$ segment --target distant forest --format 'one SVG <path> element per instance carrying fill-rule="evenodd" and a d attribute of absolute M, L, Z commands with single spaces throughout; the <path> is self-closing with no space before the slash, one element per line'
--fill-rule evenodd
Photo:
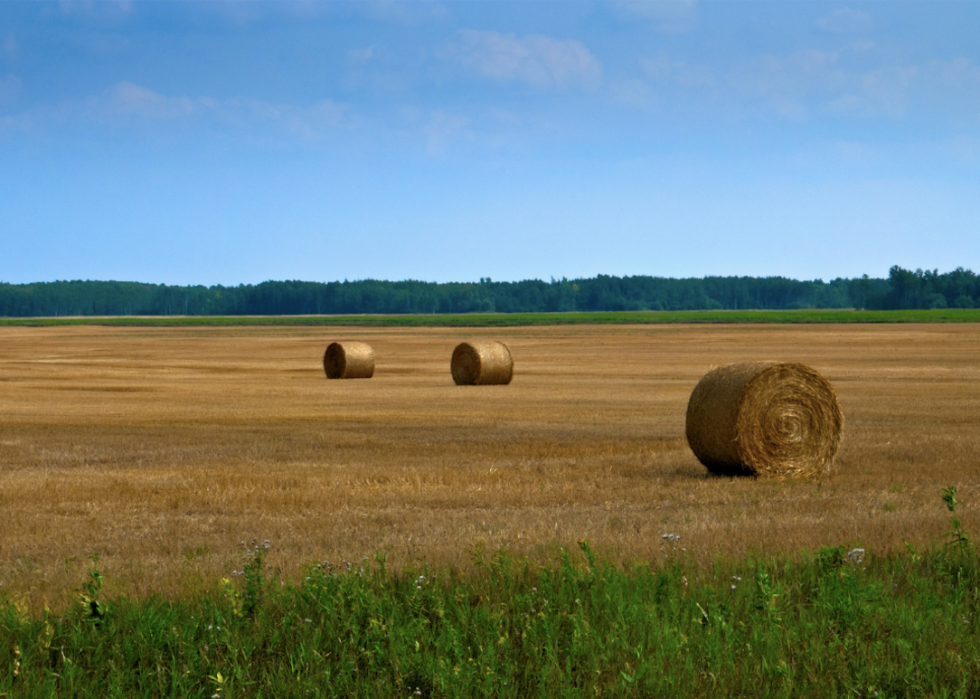
<path fill-rule="evenodd" d="M 946 273 L 904 269 L 895 265 L 886 279 L 868 278 L 801 281 L 780 277 L 712 277 L 680 279 L 644 276 L 621 277 L 601 275 L 594 278 L 497 282 L 487 278 L 471 283 L 446 283 L 368 280 L 335 282 L 269 281 L 254 285 L 224 286 L 174 286 L 112 281 L 63 281 L 23 284 L 0 283 L 0 317 L 70 316 L 191 315 L 420 314 L 483 312 L 547 312 L 580 311 L 848 308 L 875 310 L 980 307 L 980 276 L 962 268 Z"/>

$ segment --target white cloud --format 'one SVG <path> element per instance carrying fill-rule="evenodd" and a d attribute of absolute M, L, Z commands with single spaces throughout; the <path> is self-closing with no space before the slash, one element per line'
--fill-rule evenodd
<path fill-rule="evenodd" d="M 348 106 L 326 98 L 307 105 L 274 103 L 260 100 L 241 98 L 218 100 L 208 97 L 168 96 L 124 80 L 101 94 L 79 103 L 65 103 L 47 113 L 60 120 L 80 118 L 103 122 L 124 118 L 132 121 L 157 122 L 206 119 L 228 126 L 247 129 L 272 125 L 294 136 L 308 140 L 318 139 L 327 131 L 348 126 Z M 32 117 L 44 120 L 44 112 L 38 111 Z"/>
<path fill-rule="evenodd" d="M 133 0 L 60 0 L 59 5 L 63 14 L 70 16 L 99 14 L 103 15 L 120 14 L 129 14 L 133 9 Z"/>
<path fill-rule="evenodd" d="M 660 31 L 670 33 L 680 33 L 693 28 L 697 20 L 697 0 L 612 0 L 613 9 L 621 18 L 629 20 L 639 19 L 653 21 Z"/>
<path fill-rule="evenodd" d="M 12 103 L 18 98 L 21 90 L 22 84 L 20 79 L 13 75 L 9 75 L 5 77 L 0 77 L 0 106 Z"/>
<path fill-rule="evenodd" d="M 190 116 L 200 109 L 213 106 L 210 100 L 194 100 L 184 97 L 167 97 L 130 82 L 124 80 L 111 88 L 100 98 L 93 99 L 90 103 L 95 110 L 110 115 L 129 115 L 153 119 L 169 119 Z"/>
<path fill-rule="evenodd" d="M 368 18 L 378 21 L 409 26 L 434 21 L 444 21 L 451 15 L 443 3 L 436 0 L 425 0 L 413 2 L 405 2 L 401 0 L 361 0 L 361 3 L 353 3 L 361 6 L 363 12 Z"/>
<path fill-rule="evenodd" d="M 537 88 L 564 88 L 596 85 L 601 79 L 601 64 L 581 42 L 572 39 L 561 40 L 539 35 L 518 36 L 488 31 L 461 29 L 458 33 L 461 40 L 451 48 L 446 57 L 485 78 L 500 82 L 522 82 Z"/>
<path fill-rule="evenodd" d="M 349 62 L 362 64 L 371 60 L 374 55 L 374 46 L 369 46 L 360 49 L 356 49 L 348 51 L 347 58 Z"/>
<path fill-rule="evenodd" d="M 761 98 L 764 104 L 781 116 L 794 119 L 802 119 L 808 115 L 814 103 L 823 101 L 831 94 L 837 94 L 846 83 L 846 76 L 839 66 L 840 55 L 835 52 L 806 50 L 783 56 L 765 55 L 737 67 L 730 73 L 729 82 L 736 92 L 751 98 Z"/>
<path fill-rule="evenodd" d="M 616 78 L 610 78 L 610 88 L 620 103 L 641 108 L 650 105 L 652 92 L 644 92 L 644 86 L 654 90 L 661 106 L 682 100 L 727 105 L 727 109 L 758 116 L 773 115 L 792 120 L 805 120 L 822 114 L 842 118 L 903 118 L 913 114 L 930 115 L 938 119 L 975 122 L 980 115 L 980 66 L 967 58 L 928 61 L 917 65 L 878 63 L 867 68 L 867 57 L 856 55 L 857 48 L 852 46 L 843 51 L 803 50 L 790 53 L 764 55 L 726 67 L 679 61 L 664 53 L 639 60 L 644 80 L 632 84 Z"/>
<path fill-rule="evenodd" d="M 980 67 L 964 57 L 948 61 L 930 61 L 917 66 L 901 66 L 882 68 L 849 75 L 845 89 L 826 105 L 829 112 L 837 116 L 851 116 L 872 117 L 881 116 L 900 117 L 910 112 L 933 112 L 951 118 L 968 114 L 980 115 Z"/>
<path fill-rule="evenodd" d="M 243 121 L 277 126 L 294 135 L 305 140 L 317 140 L 327 131 L 343 127 L 349 106 L 326 99 L 320 100 L 310 106 L 266 102 L 259 100 L 237 99 L 217 104 L 217 117 L 239 123 Z"/>
<path fill-rule="evenodd" d="M 473 133 L 468 129 L 469 121 L 464 117 L 446 113 L 442 111 L 436 111 L 431 113 L 428 121 L 423 129 L 427 140 L 427 151 L 433 155 L 442 154 L 454 142 L 473 140 Z"/>
<path fill-rule="evenodd" d="M 8 32 L 0 43 L 0 53 L 5 59 L 12 60 L 19 54 L 19 46 L 15 36 L 12 32 Z"/>
<path fill-rule="evenodd" d="M 655 110 L 659 105 L 658 97 L 656 93 L 645 81 L 637 79 L 616 79 L 611 82 L 609 86 L 610 93 L 617 102 L 626 106 L 646 111 Z"/>
<path fill-rule="evenodd" d="M 674 61 L 664 52 L 654 58 L 641 59 L 639 62 L 641 67 L 650 78 L 658 82 L 664 83 L 668 82 L 687 87 L 704 88 L 714 88 L 717 82 L 717 77 L 715 71 L 704 65 L 693 64 L 683 61 Z"/>
<path fill-rule="evenodd" d="M 815 26 L 824 31 L 838 34 L 867 32 L 872 26 L 872 18 L 869 13 L 845 8 L 834 9 L 830 14 L 815 20 Z"/>
<path fill-rule="evenodd" d="M 872 117 L 884 115 L 894 117 L 902 116 L 909 108 L 909 92 L 918 70 L 907 68 L 877 69 L 852 76 L 847 87 L 848 91 L 827 105 L 830 113 L 840 116 L 857 116 Z"/>
<path fill-rule="evenodd" d="M 980 86 L 980 67 L 963 57 L 948 61 L 930 61 L 924 68 L 925 78 L 929 83 L 939 82 L 953 88 L 976 91 Z M 974 92 L 974 97 L 978 93 Z"/>
<path fill-rule="evenodd" d="M 340 79 L 345 88 L 356 90 L 366 89 L 380 93 L 405 94 L 417 78 L 417 61 L 397 53 L 387 46 L 370 45 L 347 51 Z"/>

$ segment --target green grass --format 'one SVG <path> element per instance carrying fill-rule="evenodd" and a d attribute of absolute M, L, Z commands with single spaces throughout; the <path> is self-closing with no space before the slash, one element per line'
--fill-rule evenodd
<path fill-rule="evenodd" d="M 387 571 L 382 556 L 372 563 L 313 566 L 303 580 L 283 583 L 267 576 L 262 545 L 247 548 L 242 574 L 216 584 L 209 593 L 188 600 L 100 600 L 101 578 L 94 567 L 78 596 L 78 606 L 64 614 L 32 613 L 11 599 L 0 601 L 0 697 L 594 697 L 975 697 L 980 695 L 980 567 L 972 545 L 954 537 L 946 546 L 882 559 L 846 544 L 791 558 L 717 562 L 711 570 L 699 572 L 687 564 L 680 542 L 665 542 L 661 560 L 617 566 L 597 559 L 586 543 L 549 567 L 513 560 L 504 552 L 472 551 L 478 573 L 466 576 L 450 571 Z"/>
<path fill-rule="evenodd" d="M 93 325 L 166 327 L 227 326 L 352 326 L 375 327 L 501 327 L 576 324 L 765 323 L 817 324 L 822 323 L 915 323 L 980 322 L 980 309 L 956 309 L 877 311 L 805 309 L 801 310 L 719 311 L 631 311 L 613 312 L 437 314 L 433 315 L 346 315 L 324 316 L 149 316 L 0 318 L 0 326 L 33 326 Z"/>

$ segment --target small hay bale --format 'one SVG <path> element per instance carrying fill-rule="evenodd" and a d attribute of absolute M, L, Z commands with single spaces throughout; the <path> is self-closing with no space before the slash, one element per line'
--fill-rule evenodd
<path fill-rule="evenodd" d="M 453 352 L 451 363 L 452 376 L 457 385 L 502 385 L 509 384 L 513 376 L 513 358 L 507 346 L 498 341 L 473 341 L 460 343 Z"/>
<path fill-rule="evenodd" d="M 374 372 L 375 362 L 373 349 L 370 345 L 360 342 L 347 342 L 343 343 L 333 342 L 327 348 L 323 358 L 323 366 L 328 379 L 342 379 L 371 378 Z"/>
<path fill-rule="evenodd" d="M 830 471 L 841 442 L 843 418 L 835 392 L 829 382 L 815 370 L 802 364 L 769 362 L 735 364 L 714 369 L 703 377 L 692 392 L 686 412 L 686 436 L 692 451 L 711 472 L 721 475 L 754 475 L 768 477 L 814 477 Z"/>

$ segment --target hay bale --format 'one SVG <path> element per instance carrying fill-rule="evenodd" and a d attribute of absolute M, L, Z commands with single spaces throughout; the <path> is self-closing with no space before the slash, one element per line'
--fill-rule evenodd
<path fill-rule="evenodd" d="M 843 418 L 834 390 L 828 381 L 815 370 L 802 364 L 769 362 L 735 364 L 714 369 L 703 377 L 692 392 L 686 414 L 686 436 L 692 451 L 709 470 L 720 475 L 753 475 L 771 477 L 813 477 L 829 472 L 840 446 Z"/>
<path fill-rule="evenodd" d="M 507 346 L 497 341 L 473 341 L 460 343 L 453 352 L 451 363 L 452 376 L 457 385 L 472 385 L 509 384 L 513 375 L 513 359 Z"/>
<path fill-rule="evenodd" d="M 374 352 L 370 345 L 360 342 L 347 342 L 343 343 L 333 342 L 327 348 L 323 358 L 323 366 L 328 379 L 342 379 L 369 378 L 373 376 L 375 363 Z"/>

